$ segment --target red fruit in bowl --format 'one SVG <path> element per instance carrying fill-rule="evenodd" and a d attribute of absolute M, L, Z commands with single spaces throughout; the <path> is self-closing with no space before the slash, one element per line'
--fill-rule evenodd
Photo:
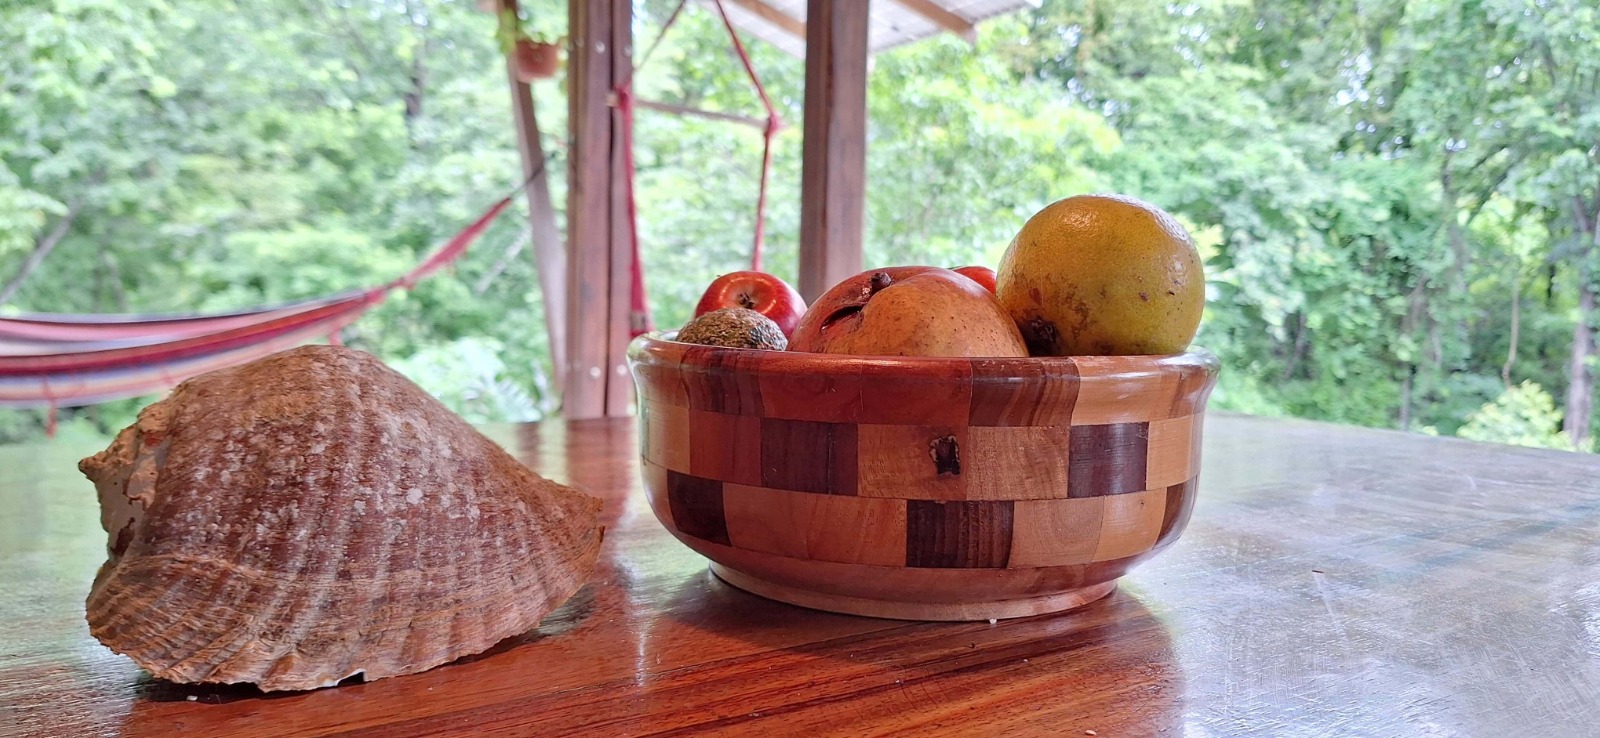
<path fill-rule="evenodd" d="M 1003 310 L 994 295 L 969 278 L 949 270 L 926 267 L 899 267 L 864 272 L 841 282 L 818 299 L 796 329 L 788 348 L 792 351 L 880 356 L 1011 357 L 1027 356 L 1027 349 L 1015 324 Z"/>
<path fill-rule="evenodd" d="M 992 293 L 996 293 L 997 276 L 995 271 L 985 266 L 963 266 L 952 270 L 971 279 Z"/>
<path fill-rule="evenodd" d="M 776 276 L 758 271 L 739 271 L 723 275 L 714 280 L 703 295 L 694 312 L 694 318 L 722 308 L 744 308 L 760 313 L 776 323 L 786 337 L 792 333 L 808 307 L 797 290 Z"/>

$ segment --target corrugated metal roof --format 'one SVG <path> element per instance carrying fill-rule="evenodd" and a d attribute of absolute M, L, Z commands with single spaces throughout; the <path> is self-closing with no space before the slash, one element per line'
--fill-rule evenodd
<path fill-rule="evenodd" d="M 724 0 L 723 4 L 731 21 L 743 31 L 777 46 L 790 54 L 803 58 L 805 54 L 804 25 L 808 0 Z M 896 0 L 871 0 L 869 38 L 869 50 L 875 53 L 945 32 L 944 28 L 913 8 Z M 1026 8 L 1038 8 L 1041 0 L 927 0 L 928 4 L 937 5 L 971 24 Z M 712 0 L 702 0 L 708 6 Z"/>

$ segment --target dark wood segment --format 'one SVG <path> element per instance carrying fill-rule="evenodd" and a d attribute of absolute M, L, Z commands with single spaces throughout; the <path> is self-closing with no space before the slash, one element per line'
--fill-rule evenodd
<path fill-rule="evenodd" d="M 689 475 L 668 470 L 666 480 L 672 523 L 680 533 L 707 541 L 726 545 L 730 543 L 725 519 L 722 482 Z"/>
<path fill-rule="evenodd" d="M 764 418 L 761 422 L 761 487 L 804 492 L 846 495 L 857 495 L 858 458 L 857 426 L 850 424 Z"/>
<path fill-rule="evenodd" d="M 763 404 L 758 370 L 768 355 L 782 353 L 747 350 L 733 350 L 702 346 L 691 346 L 683 352 L 682 371 L 689 407 L 693 409 L 739 415 L 761 415 Z"/>
<path fill-rule="evenodd" d="M 972 377 L 972 387 L 968 418 L 971 426 L 1070 426 L 1078 391 L 1077 366 L 1070 359 L 1045 359 L 1020 363 L 1011 359 L 970 359 L 969 364 Z"/>
<path fill-rule="evenodd" d="M 907 500 L 906 565 L 910 567 L 939 568 L 1000 568 L 1006 566 L 1012 544 L 1013 503 L 1009 501 L 975 501 L 945 502 L 922 500 Z"/>
<path fill-rule="evenodd" d="M 691 409 L 688 413 L 689 441 L 689 471 L 697 476 L 745 485 L 760 485 L 762 480 L 761 459 L 762 418 L 750 415 L 733 415 Z"/>
<path fill-rule="evenodd" d="M 968 428 L 960 425 L 915 426 L 862 424 L 857 427 L 858 494 L 863 496 L 914 499 L 965 500 L 974 467 L 969 450 Z"/>
<path fill-rule="evenodd" d="M 1146 489 L 1149 432 L 1147 423 L 1119 423 L 1107 425 L 1072 426 L 1070 442 L 1068 496 L 1075 498 L 1133 493 Z"/>
<path fill-rule="evenodd" d="M 1198 478 L 1169 486 L 1166 490 L 1166 498 L 1161 526 L 1154 547 L 1162 547 L 1174 542 L 1186 527 L 1195 507 L 1198 496 Z"/>

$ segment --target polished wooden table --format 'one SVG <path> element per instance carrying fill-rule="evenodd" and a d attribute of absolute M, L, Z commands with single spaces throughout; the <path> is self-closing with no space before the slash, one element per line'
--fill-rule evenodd
<path fill-rule="evenodd" d="M 639 487 L 631 421 L 591 421 L 494 428 L 491 433 L 541 473 L 605 497 L 608 535 L 596 579 L 537 629 L 480 656 L 417 675 L 304 693 L 262 695 L 251 688 L 178 686 L 153 680 L 88 637 L 82 602 L 104 547 L 91 486 L 73 469 L 76 458 L 97 449 L 66 444 L 0 448 L 0 735 L 387 736 L 444 735 L 1160 735 L 1600 735 L 1600 458 L 1303 422 L 1214 415 L 1208 423 L 1200 503 L 1184 540 L 1128 577 L 1113 596 L 1071 614 L 989 623 L 914 623 L 831 615 L 773 603 L 732 589 L 708 575 L 704 561 L 671 539 L 651 516 Z"/>

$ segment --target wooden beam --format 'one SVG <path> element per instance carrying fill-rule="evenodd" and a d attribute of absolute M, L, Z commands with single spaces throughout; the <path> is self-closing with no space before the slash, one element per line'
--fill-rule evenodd
<path fill-rule="evenodd" d="M 567 259 L 565 244 L 558 228 L 549 183 L 549 179 L 531 87 L 517 78 L 513 55 L 507 51 L 506 68 L 518 145 L 525 178 L 532 178 L 525 192 L 529 215 L 529 225 L 553 371 L 553 381 L 558 392 L 564 386 L 566 361 Z M 506 8 L 515 15 L 517 0 L 503 0 Z"/>
<path fill-rule="evenodd" d="M 837 282 L 862 270 L 862 249 L 865 196 L 866 112 L 869 0 L 808 0 L 804 130 L 799 271 L 801 294 L 810 302 Z"/>
<path fill-rule="evenodd" d="M 807 28 L 806 23 L 776 9 L 762 0 L 727 0 L 731 4 L 736 5 L 746 10 L 781 29 L 803 40 L 807 38 Z M 860 0 L 863 4 L 867 0 Z"/>
<path fill-rule="evenodd" d="M 627 205 L 627 170 L 625 164 L 623 112 L 611 105 L 611 132 L 609 204 L 611 227 L 609 240 L 611 300 L 607 335 L 610 370 L 606 385 L 605 412 L 606 417 L 620 417 L 630 415 L 635 396 L 633 383 L 626 363 L 626 350 L 632 335 L 631 295 L 633 260 L 632 222 Z M 612 90 L 628 83 L 633 75 L 632 0 L 609 0 L 611 16 L 610 37 L 605 54 L 609 59 Z"/>
<path fill-rule="evenodd" d="M 892 0 L 895 2 L 930 21 L 945 30 L 961 38 L 970 44 L 975 45 L 977 38 L 976 30 L 972 23 L 930 0 Z"/>
<path fill-rule="evenodd" d="M 625 202 L 620 198 L 622 178 L 619 115 L 609 103 L 612 89 L 629 68 L 631 7 L 626 0 L 569 0 L 569 44 L 568 65 L 570 146 L 568 208 L 569 253 L 566 320 L 568 347 L 563 409 L 565 417 L 577 419 L 626 414 L 631 389 L 624 357 L 628 337 L 628 295 L 631 252 L 627 239 Z"/>

